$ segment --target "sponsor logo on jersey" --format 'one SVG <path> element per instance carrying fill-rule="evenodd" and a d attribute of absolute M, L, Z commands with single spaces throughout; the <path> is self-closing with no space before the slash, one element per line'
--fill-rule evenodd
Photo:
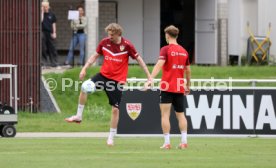
<path fill-rule="evenodd" d="M 174 64 L 172 67 L 172 69 L 185 69 L 185 66 L 184 65 L 180 65 Z"/>
<path fill-rule="evenodd" d="M 182 56 L 186 57 L 188 55 L 186 53 L 172 52 L 171 51 L 171 56 Z"/>
<path fill-rule="evenodd" d="M 107 56 L 105 56 L 105 60 L 107 60 L 117 62 L 123 62 L 123 60 L 122 59 L 114 58 Z"/>

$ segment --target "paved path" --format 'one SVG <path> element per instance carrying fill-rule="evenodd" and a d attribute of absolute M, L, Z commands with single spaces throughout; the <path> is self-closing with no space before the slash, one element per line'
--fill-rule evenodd
<path fill-rule="evenodd" d="M 42 74 L 53 73 L 59 74 L 63 73 L 68 70 L 72 68 L 68 66 L 59 66 L 57 67 L 46 67 L 42 68 Z"/>
<path fill-rule="evenodd" d="M 18 133 L 16 134 L 16 138 L 86 138 L 84 137 L 91 138 L 100 138 L 104 137 L 104 138 L 108 137 L 109 132 L 47 132 L 43 133 L 39 132 L 35 132 L 29 133 L 31 132 L 28 132 L 24 133 Z"/>

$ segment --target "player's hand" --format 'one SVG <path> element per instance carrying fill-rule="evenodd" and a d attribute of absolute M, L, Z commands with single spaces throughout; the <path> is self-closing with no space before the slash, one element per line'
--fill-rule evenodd
<path fill-rule="evenodd" d="M 153 84 L 152 79 L 149 79 L 144 85 L 143 91 L 147 91 L 149 88 L 150 90 L 150 88 L 152 85 Z"/>
<path fill-rule="evenodd" d="M 86 70 L 84 69 L 82 69 L 79 75 L 80 80 L 83 80 L 85 78 L 86 74 Z"/>
<path fill-rule="evenodd" d="M 184 96 L 185 95 L 189 95 L 190 93 L 190 88 L 189 87 L 185 88 Z"/>

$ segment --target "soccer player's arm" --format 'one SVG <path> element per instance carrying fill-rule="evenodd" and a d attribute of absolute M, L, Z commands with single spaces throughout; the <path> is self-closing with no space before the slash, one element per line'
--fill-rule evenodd
<path fill-rule="evenodd" d="M 79 75 L 80 80 L 83 80 L 86 74 L 86 70 L 92 65 L 94 64 L 100 55 L 103 55 L 102 51 L 103 43 L 103 39 L 99 44 L 96 50 L 96 53 L 94 54 L 89 58 L 84 66 L 81 71 Z"/>
<path fill-rule="evenodd" d="M 190 89 L 191 81 L 190 82 L 191 76 L 191 70 L 189 60 L 189 58 L 186 63 L 185 71 L 186 83 L 187 81 L 186 85 L 187 89 L 185 90 L 185 94 L 189 94 L 190 93 Z"/>
<path fill-rule="evenodd" d="M 162 49 L 161 47 L 160 54 L 159 58 L 153 69 L 151 74 L 151 78 L 154 79 L 159 73 L 166 61 L 167 57 L 167 47 L 163 47 Z M 144 85 L 144 88 L 147 90 L 152 83 L 148 82 L 147 81 Z"/>
<path fill-rule="evenodd" d="M 97 52 L 91 56 L 86 63 L 82 69 L 79 76 L 80 80 L 83 80 L 86 74 L 86 70 L 92 65 L 96 62 L 97 58 L 101 55 L 97 53 Z"/>
<path fill-rule="evenodd" d="M 147 66 L 139 54 L 138 57 L 136 59 L 138 63 L 143 70 L 146 74 L 148 79 L 148 81 L 152 81 L 152 79 L 149 71 L 147 67 Z"/>
<path fill-rule="evenodd" d="M 84 67 L 83 68 L 87 69 L 88 68 L 95 63 L 97 59 L 100 55 L 100 54 L 96 52 L 96 53 L 93 54 L 87 61 Z"/>
<path fill-rule="evenodd" d="M 133 59 L 137 59 L 136 60 L 147 76 L 148 80 L 149 81 L 151 82 L 152 81 L 149 70 L 148 70 L 147 66 L 140 55 L 137 52 L 134 46 L 131 42 L 127 42 L 129 43 L 128 48 L 129 46 L 129 54 Z"/>
<path fill-rule="evenodd" d="M 190 66 L 187 66 L 186 69 L 185 74 L 186 72 L 185 77 L 186 75 L 187 84 L 188 90 L 190 88 L 191 82 L 190 83 L 191 75 L 191 70 Z"/>
<path fill-rule="evenodd" d="M 159 59 L 155 66 L 154 67 L 152 72 L 151 75 L 152 78 L 155 78 L 159 73 L 166 61 L 162 59 Z"/>
<path fill-rule="evenodd" d="M 167 57 L 168 47 L 166 46 L 164 47 L 162 47 L 160 51 L 160 55 L 158 60 L 156 64 L 153 69 L 152 74 L 151 72 L 151 77 L 154 78 L 157 76 L 165 63 L 167 59 Z"/>
<path fill-rule="evenodd" d="M 159 73 L 165 63 L 165 60 L 162 60 L 160 58 L 154 67 L 153 70 L 151 74 L 151 79 L 154 79 Z M 144 84 L 144 88 L 145 90 L 149 89 L 149 87 L 153 84 L 151 83 L 153 82 L 149 81 Z"/>

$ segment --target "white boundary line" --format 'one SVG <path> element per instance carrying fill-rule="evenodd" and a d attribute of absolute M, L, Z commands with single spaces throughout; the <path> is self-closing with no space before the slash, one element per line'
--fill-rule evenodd
<path fill-rule="evenodd" d="M 230 87 L 232 88 L 226 87 L 191 87 L 190 90 L 193 91 L 203 91 L 207 89 L 209 90 L 207 91 L 214 90 L 219 90 L 217 91 L 221 90 L 226 91 L 241 90 L 243 89 L 252 90 L 276 90 L 276 87 Z M 140 90 L 144 89 L 144 87 L 140 86 L 135 86 L 131 87 L 127 86 L 124 86 L 124 89 L 131 90 L 135 89 Z M 153 87 L 148 90 L 159 90 L 159 87 Z"/>
<path fill-rule="evenodd" d="M 16 138 L 107 138 L 109 134 L 109 132 L 24 132 L 20 133 L 17 133 Z M 271 138 L 276 139 L 276 135 L 268 135 L 240 134 L 192 134 L 188 134 L 188 137 L 197 138 Z M 117 134 L 116 137 L 127 138 L 148 138 L 163 137 L 163 134 Z M 180 137 L 180 134 L 171 134 L 171 137 Z"/>
<path fill-rule="evenodd" d="M 188 137 L 199 138 L 271 138 L 275 139 L 276 137 L 276 135 L 263 135 L 245 134 L 188 134 Z M 118 134 L 115 136 L 120 137 L 163 137 L 163 134 Z M 180 134 L 172 134 L 169 136 L 174 137 L 180 137 Z"/>
<path fill-rule="evenodd" d="M 231 79 L 233 78 L 225 79 L 218 79 L 212 78 L 214 79 L 210 78 L 212 79 L 191 79 L 191 82 L 224 82 L 241 83 L 250 83 L 254 82 L 261 83 L 276 83 L 276 79 Z M 144 82 L 148 80 L 145 78 L 129 78 L 128 77 L 127 82 Z M 154 79 L 155 82 L 159 82 L 162 80 L 160 79 Z"/>
<path fill-rule="evenodd" d="M 16 138 L 103 138 L 108 137 L 109 133 L 110 132 L 21 132 L 16 134 Z"/>

